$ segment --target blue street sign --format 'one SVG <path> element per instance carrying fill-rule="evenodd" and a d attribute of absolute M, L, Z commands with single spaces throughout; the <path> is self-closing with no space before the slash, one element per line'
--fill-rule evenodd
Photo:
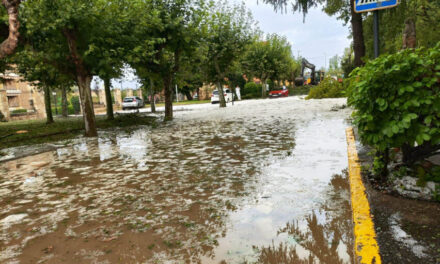
<path fill-rule="evenodd" d="M 399 0 L 356 0 L 355 3 L 355 12 L 359 13 L 362 12 L 367 12 L 380 9 L 390 8 L 398 5 L 399 4 Z"/>

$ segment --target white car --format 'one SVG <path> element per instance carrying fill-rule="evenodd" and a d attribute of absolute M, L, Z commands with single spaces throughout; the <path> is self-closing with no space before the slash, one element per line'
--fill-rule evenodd
<path fill-rule="evenodd" d="M 226 103 L 232 102 L 233 98 L 233 96 L 232 92 L 228 89 L 224 89 L 224 96 Z M 218 90 L 214 90 L 211 96 L 211 102 L 212 104 L 219 103 L 220 101 L 219 94 Z"/>
<path fill-rule="evenodd" d="M 134 97 L 125 97 L 122 103 L 122 109 L 125 110 L 131 108 L 135 108 L 135 109 L 144 107 L 144 101 L 140 98 L 136 96 L 132 96 Z"/>

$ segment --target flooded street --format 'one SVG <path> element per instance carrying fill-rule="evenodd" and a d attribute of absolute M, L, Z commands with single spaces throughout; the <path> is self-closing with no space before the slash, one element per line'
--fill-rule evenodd
<path fill-rule="evenodd" d="M 175 121 L 155 127 L 140 127 L 100 132 L 99 139 L 82 139 L 57 150 L 2 163 L 0 167 L 0 263 L 338 263 L 353 263 L 353 240 L 349 188 L 346 172 L 347 164 L 345 129 L 351 109 L 343 108 L 346 99 L 304 100 L 296 97 L 273 100 L 254 100 L 240 102 L 221 110 L 217 105 L 199 105 L 185 107 L 175 112 Z"/>

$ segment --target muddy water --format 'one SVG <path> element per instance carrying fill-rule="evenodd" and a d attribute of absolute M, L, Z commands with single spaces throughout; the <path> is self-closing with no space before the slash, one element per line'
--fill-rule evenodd
<path fill-rule="evenodd" d="M 209 105 L 197 107 L 176 113 L 176 121 L 153 129 L 145 127 L 123 130 L 102 132 L 98 139 L 85 140 L 57 150 L 0 164 L 0 263 L 270 263 L 352 263 L 352 240 L 348 184 L 344 170 L 347 166 L 344 129 L 349 110 L 331 111 L 345 103 L 342 99 L 315 101 L 306 101 L 295 98 L 241 102 L 224 110 Z"/>

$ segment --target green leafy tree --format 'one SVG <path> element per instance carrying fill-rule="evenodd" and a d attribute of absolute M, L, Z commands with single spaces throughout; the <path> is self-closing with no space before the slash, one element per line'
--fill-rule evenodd
<path fill-rule="evenodd" d="M 341 59 L 337 54 L 329 59 L 329 67 L 327 73 L 332 76 L 335 76 L 339 78 L 342 77 L 343 71 L 341 67 Z"/>
<path fill-rule="evenodd" d="M 198 44 L 200 40 L 200 24 L 204 16 L 205 11 L 204 2 L 198 2 L 191 0 L 173 0 L 165 1 L 158 0 L 146 1 L 136 1 L 137 12 L 134 12 L 133 21 L 136 26 L 128 37 L 132 48 L 128 56 L 128 63 L 134 68 L 141 79 L 154 78 L 160 78 L 162 83 L 165 97 L 165 120 L 172 120 L 173 116 L 173 86 L 177 74 L 179 73 L 183 58 L 196 52 Z M 152 10 L 152 12 L 145 12 L 145 10 Z"/>
<path fill-rule="evenodd" d="M 61 73 L 57 68 L 43 62 L 44 54 L 31 51 L 28 49 L 23 49 L 15 54 L 12 61 L 16 66 L 19 73 L 23 76 L 25 80 L 32 83 L 44 91 L 45 107 L 47 119 L 47 124 L 53 123 L 54 121 L 51 108 L 51 91 L 72 85 L 71 79 L 67 76 Z M 63 110 L 67 112 L 67 109 Z"/>
<path fill-rule="evenodd" d="M 403 34 L 405 27 L 405 22 L 409 20 L 414 21 L 417 38 L 416 43 L 418 47 L 434 47 L 440 40 L 440 32 L 437 27 L 440 23 L 440 1 L 418 0 L 402 0 L 397 8 L 386 9 L 379 12 L 380 21 L 385 22 L 380 24 L 380 46 L 381 54 L 390 54 L 395 53 L 402 49 L 403 40 Z M 366 48 L 366 57 L 370 59 L 374 59 L 374 51 L 372 35 L 373 35 L 373 15 L 368 15 L 365 20 L 364 32 Z"/>
<path fill-rule="evenodd" d="M 208 46 L 206 68 L 206 75 L 209 80 L 216 83 L 220 99 L 220 107 L 226 107 L 223 91 L 223 84 L 226 78 L 232 71 L 234 63 L 239 59 L 241 54 L 246 50 L 246 46 L 250 43 L 256 32 L 253 19 L 244 4 L 231 6 L 227 4 L 228 3 L 224 1 L 216 4 L 216 11 L 211 12 L 210 16 L 207 22 L 206 29 L 205 40 Z"/>
<path fill-rule="evenodd" d="M 32 50 L 44 54 L 43 62 L 52 66 L 75 81 L 79 89 L 86 136 L 96 136 L 97 132 L 90 85 L 94 75 L 98 75 L 103 62 L 109 57 L 102 50 L 114 48 L 107 40 L 113 38 L 115 23 L 119 22 L 118 12 L 111 12 L 113 3 L 124 6 L 123 1 L 79 0 L 58 1 L 54 0 L 43 0 L 39 1 L 27 1 L 23 3 L 22 18 L 25 28 L 24 35 Z"/>
<path fill-rule="evenodd" d="M 354 57 L 353 52 L 351 46 L 350 48 L 346 48 L 344 51 L 344 54 L 342 58 L 341 59 L 341 68 L 345 78 L 347 78 L 349 75 L 353 70 L 355 68 L 354 63 Z"/>
<path fill-rule="evenodd" d="M 363 65 L 362 59 L 365 55 L 365 46 L 363 28 L 363 21 L 362 14 L 354 12 L 354 6 L 355 0 L 263 0 L 263 2 L 273 5 L 276 10 L 287 11 L 287 5 L 291 4 L 293 12 L 302 12 L 305 16 L 310 8 L 315 7 L 319 5 L 323 5 L 323 10 L 329 15 L 333 16 L 333 15 L 347 23 L 350 21 L 353 40 L 354 52 L 355 56 L 354 63 L 356 67 Z"/>
<path fill-rule="evenodd" d="M 257 40 L 248 48 L 243 64 L 246 69 L 251 75 L 255 76 L 261 80 L 263 85 L 261 96 L 266 98 L 266 87 L 268 79 L 278 79 L 287 72 L 288 72 L 291 61 L 289 60 L 292 56 L 291 51 L 291 46 L 285 37 L 278 36 L 277 34 L 268 35 L 264 40 Z"/>

